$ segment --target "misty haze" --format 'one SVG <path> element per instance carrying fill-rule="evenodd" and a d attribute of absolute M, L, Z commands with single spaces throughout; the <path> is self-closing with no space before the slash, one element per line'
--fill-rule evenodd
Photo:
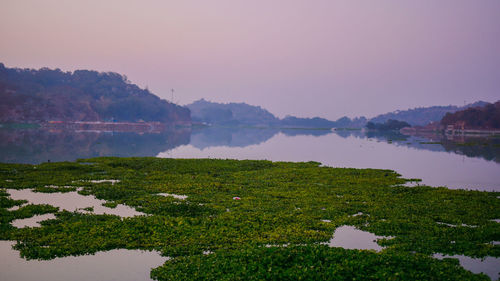
<path fill-rule="evenodd" d="M 500 2 L 493 0 L 396 1 L 246 1 L 63 1 L 6 0 L 0 3 L 0 256 L 0 280 L 466 280 L 499 280 L 500 274 L 500 82 Z"/>

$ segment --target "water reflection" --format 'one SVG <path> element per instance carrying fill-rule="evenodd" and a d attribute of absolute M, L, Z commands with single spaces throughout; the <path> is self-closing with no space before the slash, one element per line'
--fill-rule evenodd
<path fill-rule="evenodd" d="M 466 269 L 472 272 L 477 274 L 479 273 L 483 273 L 489 276 L 493 280 L 497 280 L 500 276 L 500 258 L 493 257 L 477 258 L 473 258 L 461 255 L 455 255 L 451 256 L 439 254 L 435 254 L 434 257 L 438 259 L 451 258 L 458 259 L 461 266 Z"/>
<path fill-rule="evenodd" d="M 354 130 L 335 130 L 334 133 L 343 138 L 351 138 L 349 137 L 387 142 L 397 146 L 404 146 L 422 150 L 441 152 L 448 152 L 472 158 L 479 158 L 500 163 L 500 137 L 468 136 L 448 136 L 432 133 L 416 135 L 405 135 L 398 132 L 389 131 L 385 132 Z M 333 133 L 331 130 L 313 129 L 283 129 L 261 128 L 249 128 L 210 127 L 192 130 L 190 145 L 201 150 L 212 147 L 245 147 L 262 144 L 279 134 L 287 136 L 324 136 Z"/>
<path fill-rule="evenodd" d="M 12 226 L 19 228 L 28 227 L 41 227 L 40 222 L 46 220 L 54 219 L 56 218 L 54 214 L 46 214 L 42 215 L 36 215 L 32 217 L 24 219 L 17 219 L 11 222 Z"/>
<path fill-rule="evenodd" d="M 376 132 L 370 131 L 366 132 L 347 130 L 334 131 L 338 135 L 344 138 L 351 137 L 373 139 L 379 141 L 387 142 L 399 146 L 405 146 L 421 150 L 436 151 L 441 151 L 448 152 L 472 158 L 479 158 L 500 163 L 500 137 L 492 136 L 456 135 L 452 136 L 433 133 L 429 133 L 410 135 L 405 135 L 398 132 Z"/>
<path fill-rule="evenodd" d="M 208 127 L 206 128 L 200 128 L 192 131 L 190 144 L 196 148 L 203 149 L 216 146 L 237 147 L 245 147 L 253 145 L 257 145 L 265 142 L 272 138 L 279 133 L 289 136 L 309 135 L 310 136 L 320 136 L 329 134 L 332 130 L 318 129 L 296 129 L 290 128 L 286 129 L 268 128 L 244 128 L 240 127 L 236 128 L 228 127 Z"/>
<path fill-rule="evenodd" d="M 28 189 L 17 190 L 13 189 L 7 189 L 7 191 L 10 195 L 11 199 L 18 200 L 26 200 L 30 203 L 35 204 L 47 204 L 55 207 L 59 207 L 62 210 L 84 212 L 89 212 L 84 210 L 89 207 L 93 210 L 89 213 L 98 214 L 106 214 L 117 215 L 123 217 L 129 217 L 142 215 L 146 215 L 128 206 L 119 204 L 114 208 L 109 208 L 102 205 L 107 202 L 104 200 L 98 199 L 93 196 L 85 196 L 81 195 L 76 192 L 56 193 L 48 193 L 34 192 Z M 25 220 L 20 220 L 19 225 Z"/>
<path fill-rule="evenodd" d="M 0 162 L 11 163 L 31 163 L 35 164 L 48 161 L 72 161 L 77 159 L 104 156 L 130 157 L 135 156 L 155 156 L 162 152 L 168 151 L 180 146 L 189 144 L 194 147 L 202 150 L 213 147 L 248 147 L 262 144 L 279 135 L 290 136 L 325 136 L 333 133 L 331 130 L 309 129 L 247 128 L 213 127 L 192 129 L 186 128 L 170 129 L 166 131 L 153 133 L 80 131 L 37 129 L 0 129 Z M 354 138 L 373 140 L 390 143 L 396 146 L 405 146 L 420 150 L 448 152 L 472 158 L 479 158 L 500 163 L 500 137 L 446 136 L 431 133 L 411 136 L 402 134 L 398 132 L 367 132 L 359 130 L 335 130 L 334 134 L 345 139 Z"/>
<path fill-rule="evenodd" d="M 244 147 L 262 143 L 268 140 L 278 133 L 280 130 L 266 128 L 260 129 L 238 128 L 210 127 L 198 129 L 192 131 L 190 144 L 195 147 L 201 149 L 216 146 L 239 147 Z"/>
<path fill-rule="evenodd" d="M 384 133 L 366 132 L 359 130 L 341 130 L 333 132 L 326 130 L 295 130 L 293 135 L 285 131 L 244 128 L 232 131 L 228 129 L 210 128 L 198 130 L 189 145 L 182 145 L 171 150 L 160 153 L 157 157 L 195 158 L 265 159 L 275 161 L 316 161 L 332 167 L 375 168 L 395 170 L 404 177 L 422 179 L 424 184 L 435 186 L 446 186 L 450 188 L 459 188 L 483 190 L 500 190 L 500 166 L 498 161 L 500 153 L 499 138 L 494 138 L 466 139 L 460 140 L 436 138 L 432 136 L 408 136 L 397 133 Z M 210 142 L 208 136 L 226 136 L 225 141 Z M 247 140 L 247 143 L 234 140 Z M 318 132 L 323 135 L 313 135 Z M 230 138 L 227 133 L 231 132 Z"/>
<path fill-rule="evenodd" d="M 87 158 L 103 156 L 119 156 L 123 157 L 140 156 L 155 156 L 160 152 L 168 150 L 180 145 L 189 143 L 190 137 L 190 129 L 184 129 L 170 130 L 159 133 L 110 132 L 105 132 L 89 131 L 83 132 L 68 130 L 24 129 L 0 129 L 0 162 L 9 163 L 27 163 L 36 164 L 49 161 L 57 162 L 62 161 L 73 161 L 79 158 Z"/>
<path fill-rule="evenodd" d="M 151 156 L 185 158 L 207 158 L 264 159 L 276 161 L 315 161 L 335 167 L 376 168 L 395 170 L 407 178 L 423 178 L 423 183 L 434 186 L 488 190 L 500 190 L 500 137 L 485 138 L 460 136 L 451 138 L 436 134 L 408 135 L 391 132 L 367 132 L 359 130 L 330 130 L 296 129 L 207 127 L 188 129 L 170 129 L 164 132 L 148 133 L 54 131 L 38 129 L 26 130 L 14 130 L 0 129 L 0 162 L 21 163 L 39 163 L 49 161 L 72 161 L 77 159 L 101 156 Z"/>
<path fill-rule="evenodd" d="M 131 281 L 142 280 L 152 280 L 149 278 L 151 269 L 161 265 L 169 258 L 160 256 L 158 252 L 152 252 L 136 250 L 128 250 L 122 249 L 103 252 L 99 252 L 94 255 L 58 258 L 46 261 L 42 260 L 25 260 L 19 256 L 19 252 L 12 249 L 15 242 L 9 241 L 0 241 L 0 253 L 2 253 L 2 260 L 0 263 L 0 280 L 5 281 L 16 281 L 20 280 L 27 281 L 51 280 L 56 281 L 61 280 L 72 280 L 76 281 L 91 280 L 111 281 L 112 280 L 127 280 Z"/>
<path fill-rule="evenodd" d="M 356 228 L 352 226 L 345 226 L 345 225 L 337 228 L 334 233 L 333 237 L 327 244 L 331 247 L 341 247 L 347 249 L 371 250 L 380 251 L 384 248 L 376 243 L 376 241 L 384 238 L 388 239 L 391 237 L 378 236 L 369 232 L 363 231 Z"/>

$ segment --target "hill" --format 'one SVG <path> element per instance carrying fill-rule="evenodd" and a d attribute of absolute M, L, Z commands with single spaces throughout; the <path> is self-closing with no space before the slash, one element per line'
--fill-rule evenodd
<path fill-rule="evenodd" d="M 495 102 L 497 103 L 491 104 L 491 103 L 481 106 L 472 107 L 452 113 L 447 113 L 441 121 L 441 125 L 445 126 L 453 125 L 457 128 L 465 129 L 486 130 L 496 130 L 500 129 L 500 101 Z"/>
<path fill-rule="evenodd" d="M 371 121 L 367 123 L 366 128 L 370 130 L 387 131 L 398 131 L 403 128 L 407 127 L 411 127 L 411 125 L 406 122 L 402 121 L 395 120 L 389 119 L 389 120 L 383 123 L 375 123 L 371 122 Z"/>
<path fill-rule="evenodd" d="M 236 126 L 242 125 L 259 126 L 264 126 L 277 125 L 280 120 L 268 111 L 258 106 L 254 106 L 243 103 L 215 103 L 202 99 L 185 106 L 191 110 L 191 117 L 194 122 L 200 122 L 214 124 Z"/>
<path fill-rule="evenodd" d="M 303 118 L 292 116 L 287 116 L 281 120 L 265 109 L 259 106 L 255 106 L 244 103 L 216 103 L 202 99 L 185 106 L 190 109 L 192 121 L 196 122 L 226 126 L 258 126 L 269 127 L 292 128 L 334 128 L 338 127 L 347 128 L 360 128 L 364 126 L 366 122 L 366 118 L 362 117 L 353 119 L 344 116 L 336 121 L 333 121 L 318 117 L 310 118 Z"/>
<path fill-rule="evenodd" d="M 310 128 L 331 128 L 336 127 L 336 123 L 333 121 L 328 120 L 323 118 L 316 117 L 312 118 L 302 118 L 291 116 L 286 116 L 284 119 L 280 120 L 280 123 L 281 127 L 287 127 Z"/>
<path fill-rule="evenodd" d="M 0 98 L 2 102 L 0 106 L 0 122 L 39 123 L 53 120 L 64 121 L 90 121 L 149 122 L 153 121 L 167 123 L 190 123 L 190 114 L 188 109 L 163 100 L 146 89 L 142 89 L 128 81 L 126 76 L 111 72 L 101 72 L 85 70 L 77 70 L 73 72 L 63 72 L 57 69 L 42 68 L 38 70 L 30 69 L 7 68 L 0 62 Z"/>
<path fill-rule="evenodd" d="M 483 106 L 489 103 L 483 101 L 480 101 L 461 107 L 449 105 L 450 106 L 439 106 L 423 107 L 405 110 L 399 110 L 379 115 L 369 120 L 370 122 L 375 123 L 384 123 L 390 120 L 394 120 L 403 121 L 408 123 L 413 126 L 424 126 L 432 122 L 439 122 L 447 113 L 451 113 L 468 108 L 472 107 Z"/>

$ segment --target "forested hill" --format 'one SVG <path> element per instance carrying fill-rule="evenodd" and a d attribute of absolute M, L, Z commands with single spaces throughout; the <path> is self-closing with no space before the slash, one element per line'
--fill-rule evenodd
<path fill-rule="evenodd" d="M 255 126 L 289 128 L 354 128 L 360 128 L 364 126 L 366 122 L 366 118 L 362 117 L 353 119 L 346 117 L 342 117 L 336 121 L 332 121 L 322 118 L 317 117 L 311 118 L 303 118 L 290 116 L 280 119 L 265 109 L 259 106 L 255 106 L 244 103 L 217 103 L 208 101 L 201 99 L 186 106 L 191 110 L 192 121 L 225 126 Z"/>
<path fill-rule="evenodd" d="M 247 125 L 260 126 L 274 126 L 279 124 L 279 119 L 274 116 L 273 114 L 259 106 L 254 106 L 243 103 L 217 103 L 208 101 L 201 99 L 186 106 L 190 109 L 193 122 L 202 122 L 211 124 L 215 124 L 231 126 Z"/>
<path fill-rule="evenodd" d="M 63 121 L 86 121 L 149 122 L 154 121 L 168 123 L 190 123 L 189 109 L 168 102 L 128 81 L 126 77 L 117 73 L 82 70 L 77 70 L 73 72 L 64 72 L 58 69 L 43 68 L 38 70 L 30 69 L 7 68 L 0 62 L 0 122 L 42 122 L 54 120 Z"/>
<path fill-rule="evenodd" d="M 449 105 L 450 106 L 438 106 L 424 107 L 405 110 L 399 110 L 379 115 L 369 120 L 373 123 L 384 123 L 389 120 L 397 120 L 406 122 L 413 126 L 415 125 L 420 126 L 424 126 L 432 122 L 439 122 L 447 113 L 451 113 L 468 108 L 472 107 L 483 106 L 489 103 L 483 101 L 480 101 L 461 107 Z"/>
<path fill-rule="evenodd" d="M 497 103 L 491 104 L 487 104 L 484 106 L 473 107 L 453 113 L 447 113 L 440 122 L 443 126 L 454 125 L 458 128 L 470 129 L 489 130 L 500 130 L 500 101 L 495 102 Z"/>

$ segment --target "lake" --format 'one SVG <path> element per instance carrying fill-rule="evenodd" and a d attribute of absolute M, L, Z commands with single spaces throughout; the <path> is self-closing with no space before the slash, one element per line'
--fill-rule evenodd
<path fill-rule="evenodd" d="M 13 163 L 38 163 L 50 161 L 72 161 L 77 159 L 104 156 L 118 156 L 122 157 L 141 156 L 184 158 L 210 158 L 265 159 L 275 161 L 316 161 L 328 166 L 344 167 L 390 169 L 396 171 L 406 178 L 422 179 L 422 184 L 437 186 L 494 191 L 500 191 L 500 137 L 485 138 L 457 136 L 453 138 L 433 135 L 427 136 L 407 136 L 396 133 L 381 134 L 351 130 L 332 131 L 327 130 L 269 129 L 241 128 L 210 128 L 190 129 L 186 128 L 158 133 L 123 133 L 84 131 L 12 130 L 0 129 L 0 162 Z"/>
<path fill-rule="evenodd" d="M 421 179 L 419 184 L 491 191 L 500 191 L 500 137 L 481 138 L 477 137 L 411 136 L 394 133 L 384 134 L 354 130 L 333 131 L 329 130 L 267 129 L 246 128 L 212 128 L 186 129 L 146 134 L 85 131 L 51 131 L 39 129 L 23 130 L 0 130 L 0 162 L 35 164 L 50 161 L 72 161 L 77 159 L 104 156 L 117 156 L 124 157 L 141 156 L 183 158 L 204 158 L 263 159 L 275 161 L 315 161 L 327 166 L 387 169 L 395 170 L 405 178 Z M 98 253 L 94 256 L 60 258 L 50 261 L 26 261 L 10 248 L 14 241 L 0 241 L 0 253 L 3 261 L 0 266 L 0 280 L 60 280 L 71 279 L 69 271 L 60 268 L 78 268 L 83 279 L 114 280 L 119 275 L 119 280 L 149 280 L 149 270 L 160 265 L 167 259 L 154 252 L 119 250 Z M 32 195 L 29 191 L 15 197 L 21 199 Z M 488 268 L 498 267 L 498 257 L 492 263 Z M 111 264 L 104 269 L 98 266 L 103 263 Z M 489 274 L 492 278 L 499 273 L 495 271 Z M 68 194 L 64 196 L 77 196 L 77 194 Z M 96 209 L 101 203 L 95 203 Z"/>
<path fill-rule="evenodd" d="M 406 136 L 398 134 L 382 134 L 364 133 L 360 131 L 340 131 L 336 132 L 307 130 L 286 130 L 278 131 L 272 130 L 242 129 L 231 131 L 224 129 L 210 129 L 193 133 L 189 144 L 184 144 L 170 150 L 159 153 L 157 157 L 190 158 L 224 158 L 247 159 L 265 159 L 275 161 L 316 161 L 328 166 L 337 167 L 372 168 L 395 170 L 404 177 L 422 179 L 422 183 L 433 186 L 446 186 L 450 188 L 461 188 L 494 191 L 500 191 L 500 139 L 468 138 L 454 140 Z"/>

